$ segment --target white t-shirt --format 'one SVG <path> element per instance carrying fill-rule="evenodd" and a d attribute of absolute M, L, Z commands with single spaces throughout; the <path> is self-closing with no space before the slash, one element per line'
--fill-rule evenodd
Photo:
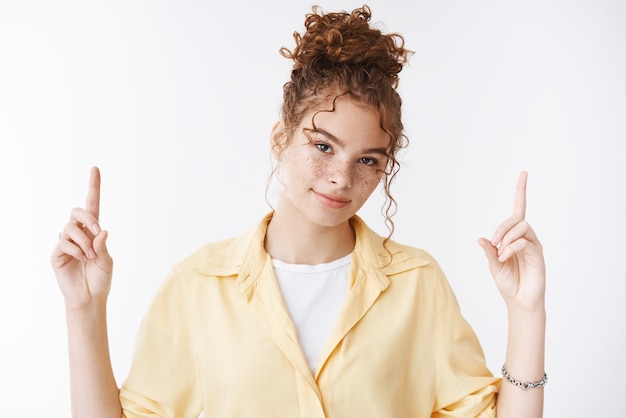
<path fill-rule="evenodd" d="M 351 260 L 352 254 L 331 262 L 315 265 L 291 264 L 273 259 L 272 261 L 279 286 L 291 318 L 296 327 L 299 341 L 312 372 L 314 374 L 323 351 L 346 297 Z"/>

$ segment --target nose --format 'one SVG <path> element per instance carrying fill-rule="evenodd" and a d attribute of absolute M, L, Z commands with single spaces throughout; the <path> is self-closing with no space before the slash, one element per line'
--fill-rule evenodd
<path fill-rule="evenodd" d="M 332 166 L 329 172 L 329 182 L 340 188 L 351 188 L 353 179 L 352 165 L 348 162 L 344 161 L 336 161 Z"/>

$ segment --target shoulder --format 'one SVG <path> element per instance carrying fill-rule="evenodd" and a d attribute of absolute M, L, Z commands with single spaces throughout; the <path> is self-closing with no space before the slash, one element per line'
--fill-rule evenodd
<path fill-rule="evenodd" d="M 398 242 L 391 239 L 385 244 L 391 253 L 396 256 L 408 257 L 423 260 L 424 263 L 437 263 L 437 262 L 433 255 L 429 252 L 423 248 Z"/>
<path fill-rule="evenodd" d="M 183 270 L 200 266 L 208 260 L 226 256 L 233 252 L 233 244 L 238 239 L 234 237 L 223 240 L 205 243 L 179 261 L 173 266 L 173 270 Z"/>
<path fill-rule="evenodd" d="M 429 270 L 432 269 L 439 269 L 439 265 L 433 256 L 427 251 L 421 248 L 415 246 L 404 244 L 392 239 L 386 239 L 371 229 L 359 217 L 354 217 L 351 221 L 357 237 L 357 241 L 355 247 L 355 253 L 358 253 L 361 261 L 375 266 L 387 275 L 392 275 L 420 268 Z"/>
<path fill-rule="evenodd" d="M 426 280 L 432 283 L 439 283 L 447 280 L 440 265 L 435 257 L 425 249 L 410 245 L 400 243 L 389 239 L 385 245 L 392 259 L 381 270 L 389 276 L 396 276 L 406 278 L 414 277 L 422 280 Z"/>
<path fill-rule="evenodd" d="M 156 296 L 166 297 L 165 295 L 173 296 L 177 294 L 181 295 L 189 292 L 189 288 L 195 288 L 201 281 L 196 280 L 201 276 L 207 276 L 207 272 L 206 263 L 218 254 L 223 253 L 235 239 L 230 239 L 207 243 L 201 246 L 174 264 L 167 273 L 160 285 Z"/>
<path fill-rule="evenodd" d="M 237 274 L 244 265 L 256 265 L 262 263 L 266 256 L 264 245 L 264 240 L 268 222 L 270 218 L 266 216 L 263 220 L 240 235 L 223 240 L 206 243 L 198 248 L 186 257 L 173 266 L 172 272 L 187 274 L 196 274 L 204 276 L 232 276 Z"/>

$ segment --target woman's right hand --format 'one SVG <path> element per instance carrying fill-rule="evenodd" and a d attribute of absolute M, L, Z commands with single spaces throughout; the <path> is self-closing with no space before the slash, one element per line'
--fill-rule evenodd
<path fill-rule="evenodd" d="M 51 264 L 60 288 L 65 300 L 66 307 L 73 310 L 81 310 L 97 303 L 106 303 L 111 284 L 113 261 L 106 248 L 107 231 L 101 230 L 98 220 L 99 216 L 100 194 L 100 173 L 98 167 L 92 167 L 85 208 L 76 208 L 71 211 L 70 221 L 66 224 L 51 255 Z"/>

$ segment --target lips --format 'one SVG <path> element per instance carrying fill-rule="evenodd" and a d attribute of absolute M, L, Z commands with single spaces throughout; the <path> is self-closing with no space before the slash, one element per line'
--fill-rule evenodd
<path fill-rule="evenodd" d="M 339 209 L 344 207 L 350 203 L 350 200 L 343 197 L 327 194 L 317 192 L 313 191 L 318 200 L 324 205 L 331 208 L 335 209 Z"/>

